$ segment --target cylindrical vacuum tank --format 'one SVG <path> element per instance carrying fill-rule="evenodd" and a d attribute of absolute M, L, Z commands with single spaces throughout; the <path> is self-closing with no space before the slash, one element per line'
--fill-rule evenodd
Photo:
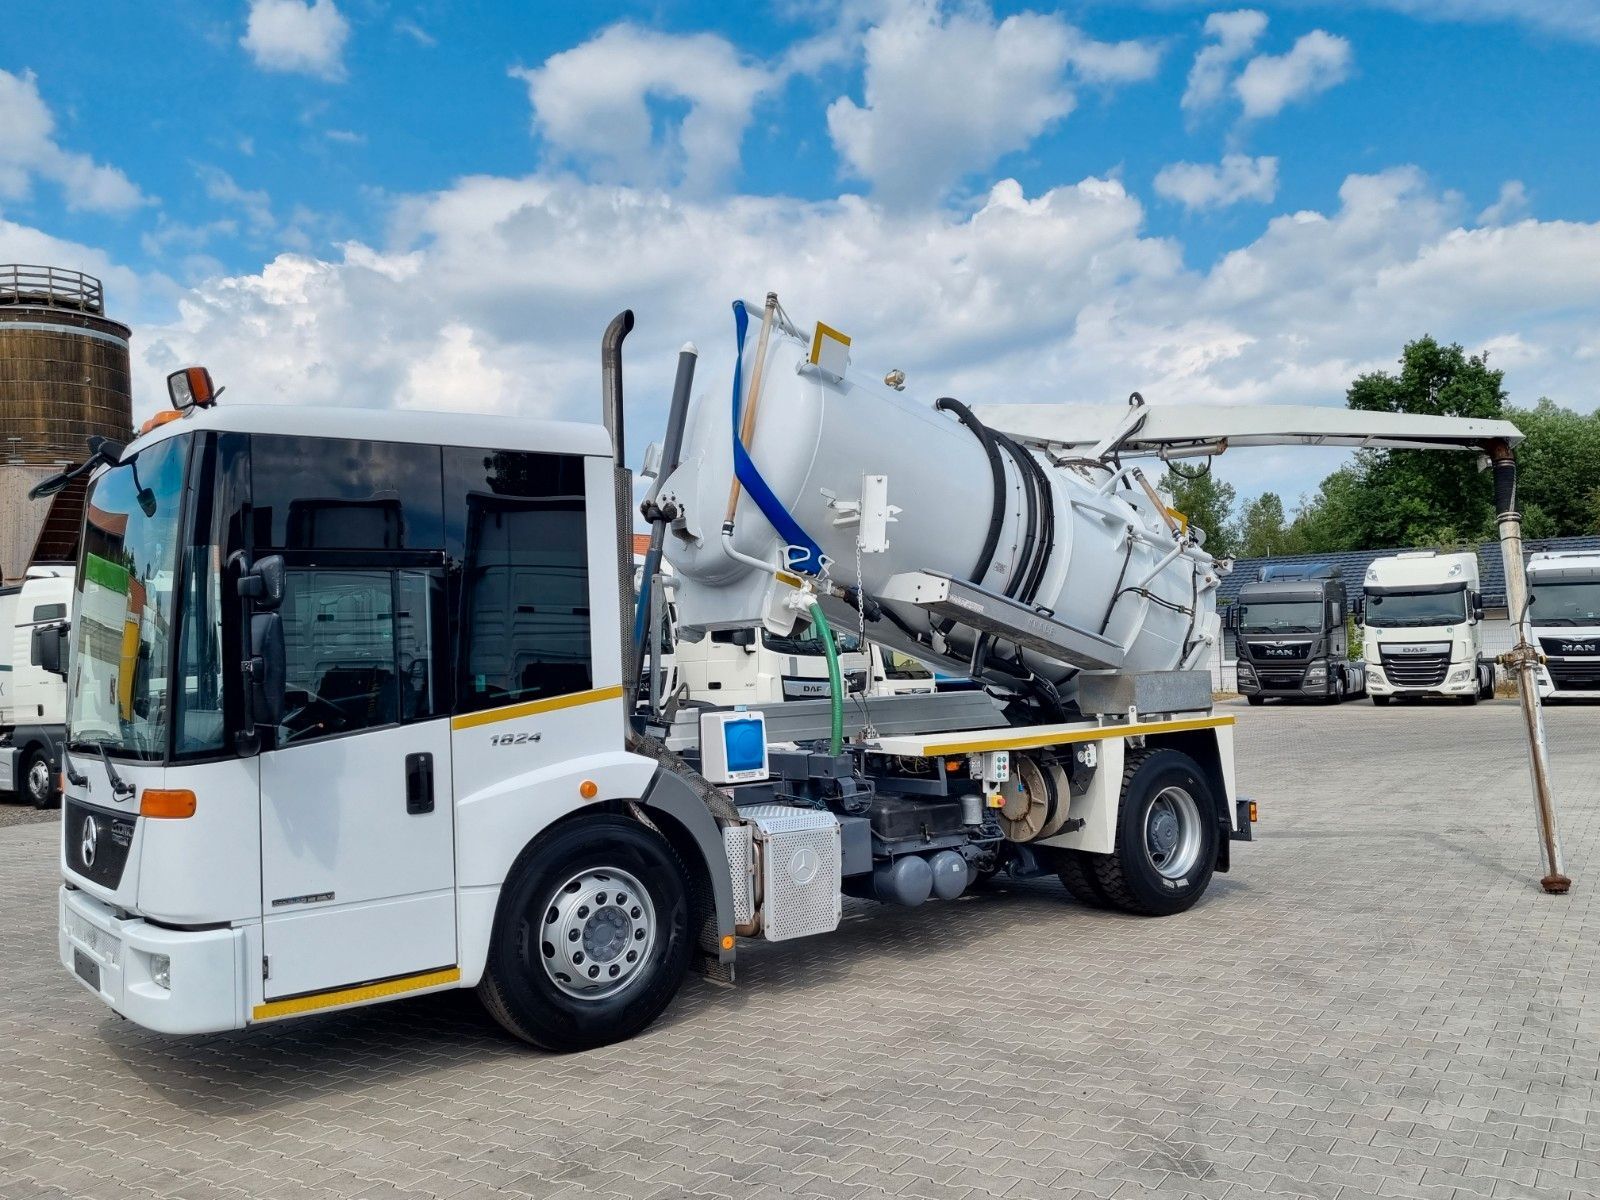
<path fill-rule="evenodd" d="M 87 457 L 86 439 L 94 434 L 125 442 L 132 436 L 129 327 L 105 317 L 101 281 L 79 272 L 44 266 L 4 265 L 0 267 L 0 570 L 8 581 L 22 576 L 30 562 L 67 561 L 75 557 L 83 487 L 70 488 L 49 501 L 28 501 L 26 492 L 38 481 Z"/>
<path fill-rule="evenodd" d="M 994 514 L 994 467 L 980 438 L 947 412 L 849 370 L 840 379 L 810 364 L 806 341 L 775 329 L 762 367 L 750 455 L 776 500 L 832 561 L 827 571 L 834 582 L 879 596 L 892 576 L 914 571 L 940 571 L 1002 595 L 1034 580 L 1031 607 L 1126 647 L 1121 670 L 1145 671 L 1177 668 L 1200 642 L 1215 635 L 1213 562 L 1131 475 L 1097 463 L 1056 463 L 1040 450 L 1020 447 L 1000 453 L 1003 499 L 997 545 L 982 578 L 975 576 Z M 737 504 L 732 555 L 721 537 L 733 473 L 731 387 L 715 382 L 690 415 L 680 466 L 662 486 L 680 512 L 666 540 L 666 556 L 677 574 L 678 618 L 687 633 L 763 621 L 781 625 L 796 618 L 776 605 L 773 576 L 739 557 L 783 563 L 785 542 L 745 488 Z M 941 621 L 908 604 L 889 605 L 915 638 L 886 618 L 869 625 L 868 636 L 954 674 L 967 671 L 978 635 L 971 627 Z M 886 475 L 889 503 L 900 508 L 889 525 L 887 551 L 858 555 L 850 503 L 862 497 L 862 475 Z M 1042 473 L 1051 520 L 1030 503 L 1018 454 L 1030 455 Z M 1028 668 L 1058 684 L 1076 668 L 1031 652 L 1023 658 Z M 837 599 L 823 601 L 830 619 L 855 629 L 857 613 Z M 747 339 L 741 374 L 746 393 L 756 372 L 756 337 Z M 1008 658 L 1015 652 L 1003 641 L 995 652 Z"/>

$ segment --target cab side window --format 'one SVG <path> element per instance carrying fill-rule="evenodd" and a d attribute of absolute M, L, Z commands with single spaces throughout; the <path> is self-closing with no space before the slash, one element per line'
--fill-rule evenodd
<path fill-rule="evenodd" d="M 461 614 L 457 711 L 467 712 L 589 690 L 592 680 L 586 516 L 581 456 L 446 448 L 445 475 L 451 541 L 461 546 Z"/>

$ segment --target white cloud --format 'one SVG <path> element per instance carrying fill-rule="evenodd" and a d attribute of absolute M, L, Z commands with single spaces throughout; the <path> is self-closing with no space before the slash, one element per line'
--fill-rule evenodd
<path fill-rule="evenodd" d="M 1198 51 L 1191 67 L 1181 105 L 1186 110 L 1195 111 L 1211 106 L 1224 97 L 1234 64 L 1248 55 L 1267 26 L 1267 16 L 1259 11 L 1246 9 L 1210 14 L 1204 23 L 1204 34 L 1210 41 Z"/>
<path fill-rule="evenodd" d="M 285 253 L 258 272 L 213 280 L 185 295 L 177 318 L 138 330 L 141 407 L 157 406 L 161 374 L 180 361 L 202 358 L 241 401 L 461 408 L 594 419 L 598 333 L 620 306 L 634 307 L 640 324 L 628 347 L 636 449 L 659 427 L 677 346 L 691 338 L 703 349 L 697 392 L 724 395 L 731 348 L 729 300 L 776 289 L 797 321 L 823 319 L 851 334 L 863 370 L 907 369 L 913 396 L 1112 402 L 1136 388 L 1154 403 L 1340 403 L 1351 377 L 1393 361 L 1403 341 L 1426 332 L 1476 348 L 1516 346 L 1507 383 L 1519 402 L 1547 393 L 1563 403 L 1592 407 L 1593 328 L 1600 326 L 1600 224 L 1527 221 L 1495 229 L 1462 224 L 1457 201 L 1434 190 L 1416 169 L 1349 176 L 1328 211 L 1288 212 L 1205 271 L 1186 268 L 1178 242 L 1146 233 L 1144 207 L 1118 181 L 1092 178 L 1029 196 L 1013 181 L 998 182 L 972 211 L 897 211 L 851 195 L 824 201 L 748 196 L 693 200 L 668 192 L 584 184 L 569 177 L 473 178 L 404 203 L 389 246 L 346 245 L 334 259 Z M 1309 459 L 1293 458 L 1275 486 L 1293 495 L 1307 477 Z M 1242 482 L 1252 458 L 1242 454 L 1227 475 Z"/>
<path fill-rule="evenodd" d="M 277 223 L 272 212 L 270 196 L 265 190 L 244 188 L 226 171 L 215 166 L 202 165 L 195 167 L 208 197 L 228 207 L 237 209 L 244 214 L 249 228 L 254 234 L 263 235 L 275 229 Z"/>
<path fill-rule="evenodd" d="M 972 172 L 988 168 L 1004 154 L 1022 149 L 1076 106 L 1067 71 L 1089 82 L 1113 82 L 1148 77 L 1156 67 L 1159 50 L 1141 43 L 1097 43 L 1056 16 L 1024 11 L 997 22 L 986 7 L 975 5 L 946 10 L 932 0 L 897 4 L 865 36 L 864 100 L 840 97 L 827 108 L 828 127 L 835 146 L 851 173 L 870 182 L 877 197 L 897 206 L 938 195 Z"/>
<path fill-rule="evenodd" d="M 1423 19 L 1483 23 L 1496 22 L 1521 23 L 1545 33 L 1600 43 L 1600 3 L 1595 0 L 1441 0 L 1365 0 L 1370 6 L 1388 9 Z"/>
<path fill-rule="evenodd" d="M 1348 77 L 1352 58 L 1350 43 L 1345 39 L 1322 30 L 1315 30 L 1298 39 L 1290 51 L 1282 55 L 1260 55 L 1249 61 L 1233 84 L 1233 89 L 1240 101 L 1246 118 L 1273 117 L 1289 104 L 1329 90 Z"/>
<path fill-rule="evenodd" d="M 240 42 L 259 66 L 268 70 L 315 75 L 332 81 L 344 78 L 343 52 L 349 33 L 349 23 L 332 0 L 250 0 L 246 32 Z"/>
<path fill-rule="evenodd" d="M 740 144 L 757 97 L 777 79 L 766 67 L 747 62 L 727 40 L 711 33 L 683 36 L 655 32 L 624 23 L 613 26 L 576 48 L 553 55 L 539 69 L 514 69 L 511 74 L 527 83 L 535 130 L 554 151 L 588 165 L 606 181 L 650 185 L 678 182 L 692 189 L 710 189 L 738 163 Z M 659 135 L 652 102 L 682 103 L 688 107 L 680 121 Z"/>
<path fill-rule="evenodd" d="M 35 76 L 29 71 L 19 75 L 0 69 L 0 198 L 19 198 L 27 196 L 36 177 L 59 186 L 66 209 L 112 212 L 126 211 L 148 203 L 138 188 L 117 168 L 96 163 L 89 155 L 64 150 L 55 139 L 55 118 L 40 94 Z"/>
<path fill-rule="evenodd" d="M 1155 178 L 1154 187 L 1157 194 L 1193 210 L 1224 207 L 1243 201 L 1270 202 L 1276 196 L 1278 159 L 1270 156 L 1255 157 L 1239 154 L 1227 154 L 1219 164 L 1175 163 L 1162 168 Z"/>
<path fill-rule="evenodd" d="M 1520 219 L 1528 214 L 1529 198 L 1525 185 L 1519 180 L 1509 180 L 1502 184 L 1497 200 L 1479 213 L 1478 222 L 1483 225 L 1501 225 Z"/>

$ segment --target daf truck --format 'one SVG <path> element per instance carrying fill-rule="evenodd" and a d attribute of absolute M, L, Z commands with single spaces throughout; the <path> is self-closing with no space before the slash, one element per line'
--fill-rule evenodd
<path fill-rule="evenodd" d="M 1365 663 L 1350 659 L 1347 620 L 1350 613 L 1345 585 L 1336 568 L 1328 564 L 1290 564 L 1262 567 L 1259 580 L 1245 583 L 1227 614 L 1236 640 L 1238 689 L 1251 705 L 1260 705 L 1269 697 L 1313 699 L 1334 705 L 1365 693 L 1366 684 Z"/>
<path fill-rule="evenodd" d="M 1542 657 L 1538 667 L 1538 694 L 1542 700 L 1600 700 L 1600 552 L 1592 551 L 1540 552 L 1532 554 L 1526 567 L 1529 587 L 1528 621 Z"/>
<path fill-rule="evenodd" d="M 1208 663 L 1220 633 L 1214 603 L 1219 568 L 1197 530 L 1171 517 L 1133 454 L 1146 413 L 1116 414 L 1112 433 L 1066 455 L 1055 447 L 1080 429 L 1017 436 L 953 400 L 934 406 L 848 365 L 848 342 L 823 324 L 800 330 L 769 295 L 752 337 L 747 306 L 736 304 L 731 388 L 690 403 L 693 361 L 673 389 L 662 475 L 644 513 L 676 576 L 681 638 L 758 624 L 776 635 L 866 623 L 873 639 L 988 690 L 883 698 L 860 720 L 835 676 L 828 700 L 634 715 L 634 679 L 645 653 L 635 612 L 620 350 L 633 315 L 612 322 L 601 349 L 605 426 L 474 415 L 220 404 L 206 371 L 187 367 L 168 380 L 173 409 L 129 444 L 94 447 L 72 611 L 57 937 L 62 968 L 111 1009 L 150 1029 L 183 1035 L 250 1027 L 446 989 L 473 988 L 510 1034 L 541 1047 L 571 1051 L 631 1037 L 664 1010 L 689 966 L 731 982 L 741 939 L 786 940 L 833 931 L 846 895 L 911 906 L 949 901 L 994 872 L 1057 875 L 1083 904 L 1158 917 L 1192 907 L 1250 834 L 1253 811 L 1235 787 L 1232 717 L 1211 711 Z M 1518 438 L 1508 423 L 1402 417 L 1280 410 L 1269 421 L 1289 439 Z M 1216 436 L 1243 435 L 1260 414 L 1222 413 Z"/>
<path fill-rule="evenodd" d="M 1470 706 L 1494 695 L 1494 665 L 1483 653 L 1482 632 L 1483 615 L 1477 555 L 1470 552 L 1444 553 L 1426 549 L 1377 558 L 1369 565 L 1364 580 L 1363 653 L 1367 666 L 1367 689 L 1374 705 L 1385 705 L 1395 698 L 1448 697 Z"/>
<path fill-rule="evenodd" d="M 22 583 L 0 594 L 0 791 L 39 808 L 46 808 L 56 801 L 65 720 L 66 686 L 58 667 L 73 586 L 71 566 L 30 566 Z"/>

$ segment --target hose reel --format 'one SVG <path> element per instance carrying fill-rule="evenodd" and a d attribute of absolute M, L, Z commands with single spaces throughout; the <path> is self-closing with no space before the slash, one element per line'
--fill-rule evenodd
<path fill-rule="evenodd" d="M 1069 773 L 1054 758 L 1042 759 L 1024 755 L 1019 757 L 1003 795 L 1004 803 L 997 813 L 1004 834 L 1011 842 L 1024 843 L 1052 836 L 1061 831 L 1067 822 L 1070 808 L 1071 790 Z"/>

